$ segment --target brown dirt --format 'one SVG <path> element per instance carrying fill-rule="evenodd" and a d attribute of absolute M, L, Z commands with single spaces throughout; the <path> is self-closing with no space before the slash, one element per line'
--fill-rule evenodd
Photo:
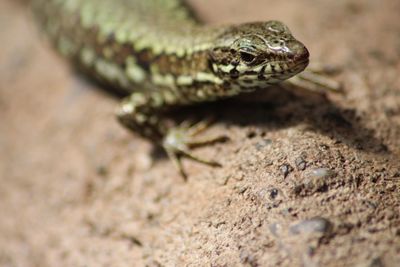
<path fill-rule="evenodd" d="M 310 48 L 312 59 L 343 67 L 336 79 L 345 84 L 345 95 L 311 96 L 276 89 L 240 100 L 234 100 L 195 111 L 206 115 L 214 114 L 219 120 L 209 129 L 210 134 L 229 133 L 230 142 L 200 149 L 195 152 L 205 157 L 219 159 L 225 167 L 215 169 L 185 161 L 190 177 L 188 182 L 183 182 L 167 159 L 155 159 L 151 144 L 129 133 L 119 126 L 112 116 L 117 100 L 81 78 L 41 40 L 25 7 L 15 1 L 0 0 L 0 115 L 0 183 L 0 266 L 314 266 L 400 266 L 400 165 L 400 46 L 399 1 L 360 1 L 356 0 L 318 1 L 307 0 L 289 1 L 254 0 L 249 4 L 239 1 L 193 1 L 201 16 L 211 23 L 238 22 L 275 18 L 286 22 L 298 38 Z"/>

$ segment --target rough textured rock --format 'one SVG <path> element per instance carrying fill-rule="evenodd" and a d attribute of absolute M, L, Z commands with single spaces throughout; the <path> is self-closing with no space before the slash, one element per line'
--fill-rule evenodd
<path fill-rule="evenodd" d="M 195 152 L 206 157 L 217 158 L 224 164 L 223 168 L 215 169 L 185 161 L 191 179 L 184 183 L 167 159 L 154 157 L 151 144 L 125 131 L 113 119 L 113 110 L 117 101 L 78 75 L 41 40 L 25 7 L 17 2 L 2 0 L 0 4 L 0 151 L 0 266 L 360 266 L 396 266 L 400 261 L 400 75 L 400 25 L 398 21 L 399 1 L 362 1 L 350 0 L 328 1 L 255 1 L 193 1 L 201 16 L 211 23 L 236 22 L 274 18 L 285 21 L 299 39 L 304 41 L 310 49 L 313 59 L 341 67 L 343 71 L 335 77 L 345 84 L 345 94 L 318 96 L 273 88 L 265 92 L 190 111 L 206 116 L 213 113 L 218 119 L 208 132 L 213 135 L 229 132 L 230 142 L 200 149 Z"/>

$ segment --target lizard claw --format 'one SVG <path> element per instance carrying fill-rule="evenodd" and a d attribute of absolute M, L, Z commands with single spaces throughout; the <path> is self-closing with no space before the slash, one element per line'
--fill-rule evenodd
<path fill-rule="evenodd" d="M 338 68 L 316 64 L 314 64 L 304 71 L 286 81 L 288 84 L 296 87 L 306 89 L 313 92 L 318 92 L 320 93 L 325 91 L 329 91 L 338 93 L 342 93 L 342 84 L 331 78 L 327 77 L 327 75 L 332 74 L 338 72 Z"/>
<path fill-rule="evenodd" d="M 202 121 L 192 126 L 188 126 L 188 123 L 184 122 L 180 126 L 170 129 L 167 134 L 163 140 L 162 145 L 170 159 L 171 159 L 175 166 L 186 181 L 187 175 L 182 165 L 181 158 L 184 157 L 193 160 L 200 163 L 215 167 L 221 167 L 222 165 L 216 161 L 203 159 L 199 157 L 192 154 L 190 150 L 192 148 L 212 144 L 218 142 L 226 141 L 228 138 L 225 136 L 220 136 L 211 138 L 207 138 L 202 140 L 194 140 L 194 136 L 198 134 L 208 128 L 212 121 Z"/>

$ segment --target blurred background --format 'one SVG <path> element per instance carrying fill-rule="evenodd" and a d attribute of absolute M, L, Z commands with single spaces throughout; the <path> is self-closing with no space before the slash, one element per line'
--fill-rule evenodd
<path fill-rule="evenodd" d="M 396 266 L 400 261 L 400 193 L 399 189 L 400 121 L 400 0 L 339 0 L 335 1 L 309 0 L 286 1 L 254 0 L 249 1 L 197 0 L 190 1 L 200 18 L 210 25 L 274 19 L 285 22 L 296 37 L 309 48 L 312 61 L 339 67 L 341 71 L 334 78 L 344 84 L 344 94 L 307 97 L 276 89 L 260 103 L 251 99 L 250 103 L 231 102 L 217 108 L 218 121 L 210 130 L 210 134 L 230 133 L 230 143 L 200 149 L 195 153 L 222 160 L 224 168 L 213 169 L 191 162 L 184 162 L 189 172 L 189 182 L 183 182 L 168 160 L 154 160 L 152 145 L 120 127 L 113 116 L 118 101 L 78 74 L 58 55 L 37 28 L 25 1 L 0 0 L 0 266 L 327 266 Z"/>

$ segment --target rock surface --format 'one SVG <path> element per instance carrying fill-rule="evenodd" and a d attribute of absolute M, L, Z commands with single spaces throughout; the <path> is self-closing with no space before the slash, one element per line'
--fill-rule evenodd
<path fill-rule="evenodd" d="M 210 23 L 241 22 L 253 20 L 278 19 L 287 23 L 295 35 L 309 47 L 313 60 L 340 66 L 343 71 L 334 78 L 344 83 L 345 94 L 320 96 L 273 88 L 267 91 L 193 111 L 205 116 L 212 114 L 219 119 L 209 130 L 210 136 L 229 132 L 230 142 L 196 150 L 199 155 L 220 160 L 224 166 L 216 169 L 185 161 L 189 174 L 188 183 L 181 179 L 168 160 L 155 157 L 150 143 L 122 129 L 112 115 L 117 101 L 75 73 L 41 38 L 26 7 L 17 1 L 0 0 L 0 7 L 0 183 L 0 266 L 396 266 L 400 261 L 400 25 L 398 21 L 400 2 L 395 0 L 369 1 L 346 0 L 330 1 L 273 1 L 269 0 L 239 1 L 192 1 L 202 17 Z"/>

